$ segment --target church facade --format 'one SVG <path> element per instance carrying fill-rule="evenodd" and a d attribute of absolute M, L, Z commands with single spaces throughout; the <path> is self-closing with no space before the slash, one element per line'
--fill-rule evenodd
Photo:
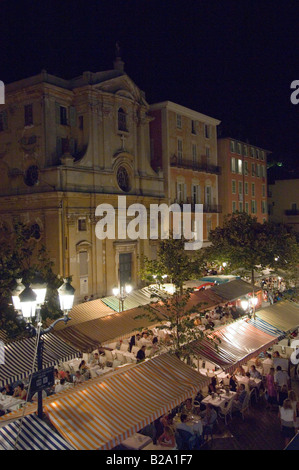
<path fill-rule="evenodd" d="M 123 70 L 123 62 L 118 57 L 112 70 L 97 73 L 85 72 L 80 76 L 70 80 L 65 80 L 43 71 L 38 75 L 6 85 L 5 104 L 0 106 L 0 211 L 1 223 L 12 230 L 14 221 L 21 221 L 29 227 L 36 242 L 45 245 L 57 272 L 62 276 L 72 276 L 78 302 L 91 293 L 96 297 L 111 295 L 113 287 L 130 283 L 135 289 L 140 285 L 139 272 L 144 256 L 155 257 L 157 241 L 146 239 L 133 240 L 116 234 L 115 239 L 97 239 L 95 232 L 95 227 L 100 218 L 96 215 L 96 208 L 102 204 L 112 205 L 118 214 L 118 196 L 126 196 L 126 206 L 137 203 L 149 208 L 150 204 L 159 204 L 165 201 L 163 172 L 152 169 L 150 157 L 150 108 L 143 93 Z"/>

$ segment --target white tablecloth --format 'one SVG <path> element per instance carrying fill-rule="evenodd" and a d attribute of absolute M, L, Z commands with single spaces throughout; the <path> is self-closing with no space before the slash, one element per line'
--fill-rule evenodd
<path fill-rule="evenodd" d="M 0 394 L 0 409 L 6 411 L 14 410 L 18 409 L 19 405 L 25 404 L 26 403 L 25 400 L 23 400 L 19 398 L 14 397 Z"/>
<path fill-rule="evenodd" d="M 248 382 L 246 378 L 242 376 L 236 376 L 236 378 L 238 382 L 238 383 L 242 383 L 246 385 L 248 385 Z M 262 382 L 262 380 L 261 379 L 251 378 L 250 380 L 255 382 L 257 387 L 259 388 Z"/>
<path fill-rule="evenodd" d="M 215 395 L 213 399 L 211 395 L 209 395 L 204 399 L 203 399 L 201 403 L 206 404 L 210 404 L 213 406 L 220 408 L 224 408 L 225 404 L 226 403 L 234 398 L 236 392 L 232 392 L 231 390 L 228 396 L 224 393 L 222 392 L 218 398 L 218 395 Z"/>
<path fill-rule="evenodd" d="M 152 439 L 150 437 L 142 435 L 142 434 L 137 433 L 120 443 L 128 449 L 135 450 L 143 449 L 147 445 L 152 443 Z"/>

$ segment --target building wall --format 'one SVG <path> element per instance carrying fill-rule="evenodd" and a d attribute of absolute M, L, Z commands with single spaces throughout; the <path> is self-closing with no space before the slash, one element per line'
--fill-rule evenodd
<path fill-rule="evenodd" d="M 151 105 L 151 115 L 155 118 L 150 124 L 150 133 L 153 144 L 152 162 L 158 162 L 162 168 L 165 181 L 165 193 L 169 200 L 169 204 L 176 203 L 195 203 L 204 205 L 203 228 L 203 237 L 206 242 L 209 230 L 216 228 L 218 221 L 218 214 L 220 209 L 218 205 L 218 173 L 219 169 L 217 165 L 217 137 L 216 126 L 220 123 L 215 119 L 171 102 L 163 102 Z M 211 188 L 211 193 L 209 204 L 207 204 L 207 186 Z"/>
<path fill-rule="evenodd" d="M 219 179 L 219 202 L 223 208 L 220 219 L 222 225 L 224 216 L 237 211 L 242 212 L 244 211 L 253 216 L 257 217 L 257 220 L 262 223 L 268 219 L 267 202 L 267 157 L 268 151 L 236 140 L 231 138 L 218 139 L 218 160 L 222 170 Z"/>
<path fill-rule="evenodd" d="M 268 188 L 269 192 L 268 204 L 269 212 L 269 219 L 277 223 L 283 223 L 291 226 L 297 231 L 299 231 L 299 179 L 289 179 L 287 180 L 278 180 Z"/>
<path fill-rule="evenodd" d="M 73 80 L 66 81 L 43 72 L 39 75 L 6 86 L 6 104 L 0 107 L 0 118 L 5 125 L 0 128 L 0 168 L 2 172 L 0 187 L 0 216 L 12 229 L 14 220 L 19 220 L 29 225 L 39 224 L 42 233 L 36 244 L 44 243 L 55 266 L 55 271 L 62 276 L 73 275 L 73 284 L 76 289 L 76 301 L 80 301 L 86 295 L 103 296 L 112 294 L 112 288 L 119 283 L 119 261 L 122 254 L 132 253 L 131 280 L 134 289 L 140 285 L 139 271 L 145 256 L 151 257 L 155 251 L 155 241 L 145 240 L 132 240 L 126 235 L 120 239 L 117 229 L 114 239 L 98 240 L 95 229 L 102 216 L 96 216 L 96 208 L 101 204 L 110 204 L 117 216 L 118 196 L 126 196 L 127 207 L 136 202 L 149 209 L 150 204 L 164 201 L 164 189 L 163 174 L 152 169 L 150 160 L 149 107 L 141 90 L 123 73 L 117 70 L 93 74 L 88 72 Z M 32 104 L 32 123 L 26 127 L 24 119 L 24 108 L 25 104 Z M 134 216 L 125 219 L 126 226 Z M 125 121 L 120 125 L 120 113 Z"/>

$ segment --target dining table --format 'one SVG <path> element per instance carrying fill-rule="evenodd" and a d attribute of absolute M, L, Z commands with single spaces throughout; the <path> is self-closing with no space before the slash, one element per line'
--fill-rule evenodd
<path fill-rule="evenodd" d="M 247 377 L 241 376 L 236 375 L 236 379 L 238 382 L 238 384 L 243 383 L 244 385 L 248 385 Z M 261 379 L 253 378 L 250 379 L 250 380 L 255 382 L 257 388 L 260 388 L 262 381 Z"/>
<path fill-rule="evenodd" d="M 199 435 L 201 435 L 203 430 L 202 419 L 200 416 L 192 414 L 188 414 L 186 424 L 190 427 L 193 432 Z M 179 413 L 173 418 L 173 422 L 175 427 L 181 422 Z"/>
<path fill-rule="evenodd" d="M 136 433 L 131 436 L 125 440 L 121 442 L 121 445 L 125 447 L 130 450 L 140 450 L 149 445 L 153 443 L 152 438 L 139 433 Z"/>
<path fill-rule="evenodd" d="M 217 408 L 224 408 L 226 403 L 233 399 L 236 394 L 236 392 L 231 391 L 227 394 L 228 393 L 224 390 L 220 390 L 219 392 L 212 395 L 209 395 L 203 399 L 201 403 L 205 404 L 205 405 L 209 404 Z"/>
<path fill-rule="evenodd" d="M 14 411 L 18 409 L 23 406 L 26 402 L 26 401 L 19 398 L 3 394 L 0 393 L 0 410 L 2 410 L 6 412 Z"/>

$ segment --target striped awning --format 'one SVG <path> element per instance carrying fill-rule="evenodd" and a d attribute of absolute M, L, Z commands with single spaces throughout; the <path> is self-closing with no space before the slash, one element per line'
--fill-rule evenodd
<path fill-rule="evenodd" d="M 36 342 L 36 338 L 28 338 L 7 344 L 4 348 L 4 364 L 0 364 L 0 386 L 2 387 L 6 384 L 21 380 L 27 377 L 31 374 L 33 360 Z M 44 368 L 54 366 L 60 362 L 64 362 L 80 356 L 80 352 L 53 334 L 50 333 L 43 336 L 44 341 L 43 360 L 43 364 Z"/>
<path fill-rule="evenodd" d="M 299 325 L 299 304 L 289 301 L 280 301 L 264 309 L 259 310 L 256 312 L 256 316 L 282 331 L 287 332 L 296 329 Z"/>
<path fill-rule="evenodd" d="M 0 451 L 1 447 L 5 450 L 76 450 L 58 434 L 54 431 L 43 421 L 33 414 L 24 418 L 22 421 L 21 431 L 19 433 L 19 429 L 21 424 L 21 420 L 16 421 L 0 428 Z"/>
<path fill-rule="evenodd" d="M 144 317 L 137 319 L 136 317 L 147 313 L 143 307 L 139 307 L 121 312 L 121 313 L 114 312 L 110 315 L 86 322 L 81 323 L 74 326 L 69 322 L 67 327 L 62 330 L 55 332 L 60 338 L 68 342 L 83 352 L 89 352 L 91 351 L 100 345 L 104 345 L 110 342 L 127 337 L 150 326 L 154 326 L 157 324 L 157 320 L 154 321 L 146 317 Z M 157 313 L 162 320 L 166 318 L 157 311 Z"/>
<path fill-rule="evenodd" d="M 70 311 L 69 316 L 71 320 L 66 324 L 64 322 L 58 323 L 55 327 L 55 332 L 66 328 L 71 325 L 72 326 L 99 318 L 101 318 L 114 313 L 114 310 L 109 307 L 100 299 L 96 299 L 96 300 L 85 302 L 74 306 Z"/>
<path fill-rule="evenodd" d="M 142 289 L 133 291 L 129 294 L 126 297 L 123 304 L 123 309 L 126 310 L 132 309 L 141 306 L 146 305 L 154 301 L 159 300 L 152 297 L 154 291 L 149 288 L 144 288 Z M 109 296 L 101 299 L 103 303 L 113 310 L 119 313 L 119 300 L 114 296 Z"/>
<path fill-rule="evenodd" d="M 252 285 L 240 279 L 236 279 L 210 288 L 210 289 L 223 299 L 222 301 L 232 301 L 249 294 L 252 293 Z M 255 287 L 253 291 L 258 292 L 262 289 Z"/>
<path fill-rule="evenodd" d="M 252 357 L 257 355 L 262 351 L 268 349 L 273 343 L 277 341 L 277 337 L 269 334 L 257 328 L 243 319 L 241 319 L 233 323 L 212 333 L 206 338 L 195 341 L 191 344 L 191 348 L 195 354 L 211 362 L 220 367 L 225 371 L 230 372 L 239 364 L 246 362 Z M 219 344 L 218 340 L 222 341 Z"/>
<path fill-rule="evenodd" d="M 286 333 L 283 331 L 270 324 L 264 320 L 256 316 L 256 318 L 255 319 L 251 319 L 247 322 L 250 324 L 262 331 L 263 331 L 268 334 L 274 336 L 278 338 L 278 340 L 282 339 L 285 335 Z"/>
<path fill-rule="evenodd" d="M 45 405 L 45 409 L 52 423 L 63 437 L 75 448 L 79 450 L 88 450 L 97 449 L 106 450 L 111 449 L 130 436 L 172 409 L 188 398 L 197 393 L 200 388 L 210 380 L 188 366 L 177 358 L 167 353 L 133 366 L 126 370 L 122 371 L 76 391 L 76 390 Z"/>

